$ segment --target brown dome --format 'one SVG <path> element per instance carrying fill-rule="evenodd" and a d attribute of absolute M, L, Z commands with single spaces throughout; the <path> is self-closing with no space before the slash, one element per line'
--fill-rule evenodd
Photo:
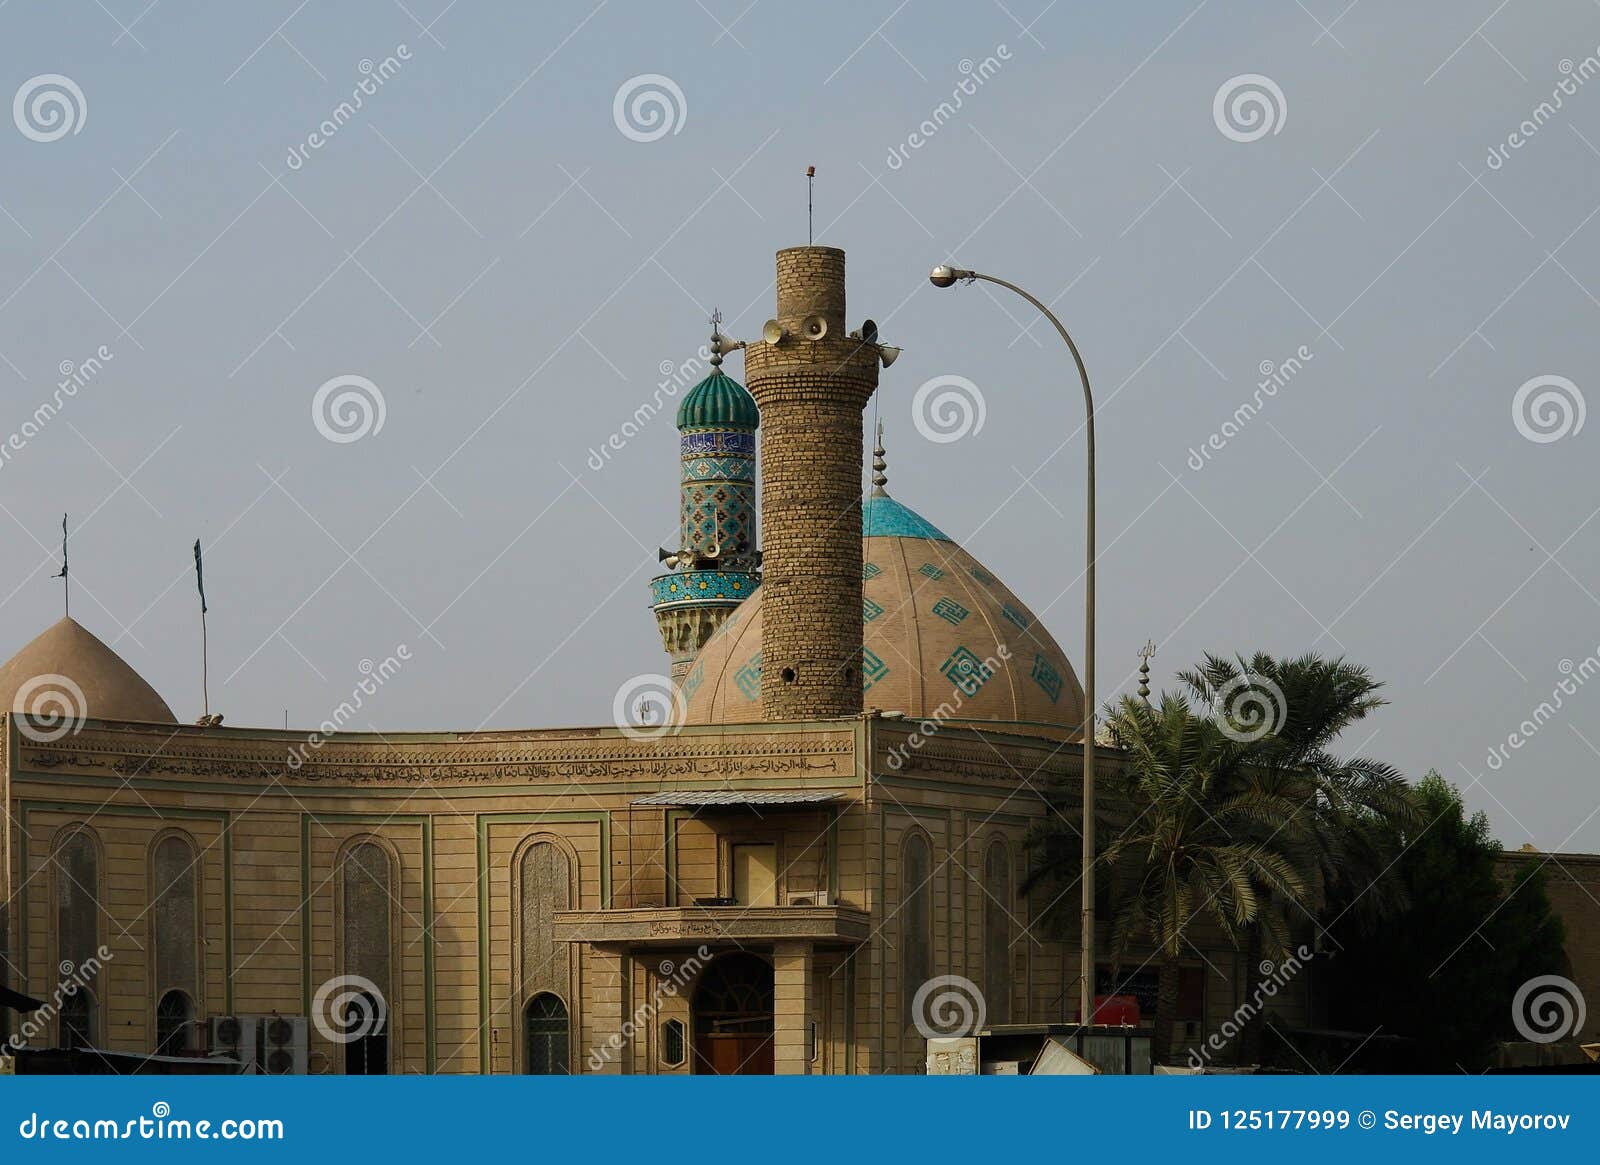
<path fill-rule="evenodd" d="M 176 718 L 161 696 L 104 642 L 68 616 L 45 630 L 0 668 L 0 710 L 79 719 L 85 718 L 165 723 L 176 723 Z"/>
<path fill-rule="evenodd" d="M 936 719 L 1059 738 L 1081 731 L 1084 698 L 1073 668 L 1047 629 L 1008 588 L 938 529 L 893 499 L 879 493 L 863 503 L 864 560 L 863 659 L 864 707 L 904 713 L 910 720 Z M 681 685 L 688 724 L 737 723 L 761 719 L 759 696 L 762 634 L 761 588 L 755 591 L 704 646 Z"/>

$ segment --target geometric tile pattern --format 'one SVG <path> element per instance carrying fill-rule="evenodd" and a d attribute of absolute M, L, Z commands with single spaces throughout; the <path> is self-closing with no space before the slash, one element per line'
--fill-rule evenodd
<path fill-rule="evenodd" d="M 863 622 L 870 622 L 876 618 L 884 612 L 884 608 L 879 604 L 870 599 L 863 599 Z"/>
<path fill-rule="evenodd" d="M 943 570 L 931 563 L 926 563 L 919 568 L 919 572 L 930 579 L 936 581 L 943 578 L 945 573 Z"/>
<path fill-rule="evenodd" d="M 975 695 L 992 675 L 992 670 L 968 648 L 961 646 L 956 648 L 940 667 L 940 671 L 958 691 L 968 696 Z"/>
<path fill-rule="evenodd" d="M 1056 703 L 1061 693 L 1063 684 L 1062 676 L 1042 654 L 1036 654 L 1032 670 L 1031 676 L 1048 697 L 1052 703 Z"/>
<path fill-rule="evenodd" d="M 758 700 L 760 695 L 761 654 L 759 652 L 734 674 L 734 682 L 739 691 L 750 701 Z"/>
<path fill-rule="evenodd" d="M 959 625 L 970 613 L 968 609 L 949 597 L 942 597 L 932 605 L 932 614 L 954 625 Z"/>
<path fill-rule="evenodd" d="M 863 664 L 862 669 L 863 691 L 870 689 L 873 684 L 888 674 L 889 670 L 888 665 L 878 656 L 869 649 L 863 648 Z"/>

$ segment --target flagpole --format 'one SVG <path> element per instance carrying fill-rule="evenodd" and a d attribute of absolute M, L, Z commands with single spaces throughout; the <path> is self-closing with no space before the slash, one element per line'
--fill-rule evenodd
<path fill-rule="evenodd" d="M 208 639 L 207 618 L 207 606 L 204 589 L 201 542 L 197 539 L 193 547 L 197 586 L 200 602 L 200 619 L 202 634 L 202 671 L 203 719 L 209 720 Z"/>
<path fill-rule="evenodd" d="M 68 515 L 64 512 L 62 523 L 62 567 L 58 575 L 63 581 L 64 611 L 65 617 L 70 618 L 70 585 L 68 567 L 68 549 L 67 545 L 68 533 Z"/>
<path fill-rule="evenodd" d="M 203 699 L 203 715 L 209 718 L 208 665 L 208 640 L 206 615 L 203 608 L 200 619 L 202 631 L 202 677 Z"/>

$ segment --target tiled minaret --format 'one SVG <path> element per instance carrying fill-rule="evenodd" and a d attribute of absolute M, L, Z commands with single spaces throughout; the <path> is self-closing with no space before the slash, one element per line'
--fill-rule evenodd
<path fill-rule="evenodd" d="M 710 374 L 686 394 L 676 415 L 680 438 L 680 545 L 662 558 L 670 571 L 651 580 L 653 607 L 671 665 L 671 677 L 680 684 L 696 654 L 727 617 L 758 586 L 760 557 L 756 549 L 755 434 L 760 419 L 755 402 L 745 388 L 721 370 L 722 352 L 731 346 L 719 333 L 715 316 Z"/>
<path fill-rule="evenodd" d="M 745 377 L 761 413 L 763 479 L 761 497 L 763 541 L 761 711 L 763 720 L 807 719 L 858 715 L 862 709 L 862 554 L 860 489 L 863 441 L 862 410 L 878 384 L 880 350 L 873 340 L 845 334 L 845 253 L 825 245 L 788 248 L 777 253 L 777 313 L 764 342 L 751 341 L 745 349 Z"/>

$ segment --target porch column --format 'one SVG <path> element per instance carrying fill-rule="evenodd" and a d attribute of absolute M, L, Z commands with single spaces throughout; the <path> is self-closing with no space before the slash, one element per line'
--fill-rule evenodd
<path fill-rule="evenodd" d="M 812 1012 L 810 999 L 813 964 L 813 948 L 810 942 L 778 942 L 774 954 L 774 1074 L 809 1074 L 811 1070 L 808 1048 Z"/>
<path fill-rule="evenodd" d="M 574 1051 L 574 1069 L 581 1061 L 583 1073 L 625 1074 L 630 1051 L 623 1033 L 624 1013 L 626 1009 L 627 987 L 626 977 L 630 960 L 625 952 L 591 946 L 588 971 L 592 984 L 589 994 L 589 1014 L 592 1025 L 593 1047 Z"/>

